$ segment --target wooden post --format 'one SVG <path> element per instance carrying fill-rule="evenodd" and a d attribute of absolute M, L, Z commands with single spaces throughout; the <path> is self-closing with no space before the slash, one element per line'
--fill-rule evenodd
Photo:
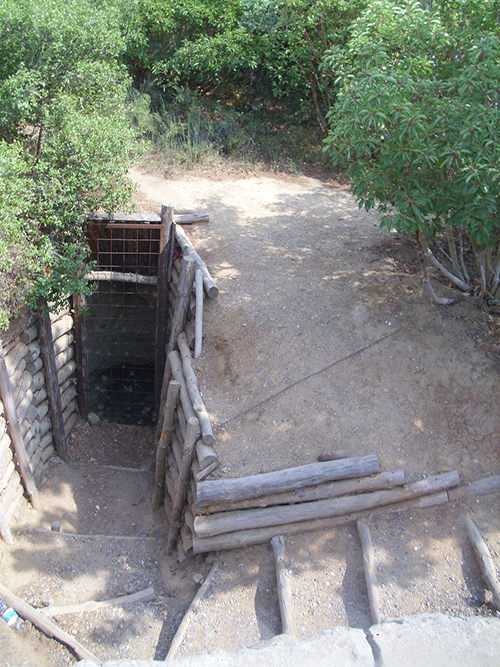
<path fill-rule="evenodd" d="M 68 462 L 69 458 L 68 456 L 59 383 L 56 366 L 52 333 L 47 303 L 40 300 L 38 303 L 38 308 L 37 312 L 41 353 L 43 360 L 47 392 L 51 414 L 51 418 L 55 449 L 63 461 Z"/>
<path fill-rule="evenodd" d="M 483 577 L 488 587 L 493 594 L 493 601 L 497 610 L 500 611 L 500 586 L 494 561 L 488 548 L 475 524 L 470 516 L 466 514 L 466 524 L 468 536 L 478 560 Z"/>
<path fill-rule="evenodd" d="M 84 304 L 84 298 L 80 295 L 74 294 L 73 299 L 76 358 L 77 376 L 78 406 L 80 415 L 82 419 L 87 419 L 87 369 L 85 349 L 86 345 L 86 332 L 85 321 L 82 311 Z"/>
<path fill-rule="evenodd" d="M 170 338 L 167 350 L 167 355 L 175 349 L 177 336 L 183 331 L 190 299 L 196 267 L 196 262 L 194 258 L 188 256 L 183 258 L 179 280 L 177 288 L 178 294 L 176 299 L 174 313 L 171 324 Z"/>
<path fill-rule="evenodd" d="M 8 544 L 12 546 L 14 543 L 13 539 L 8 523 L 8 522 L 2 505 L 0 501 L 0 535 L 4 541 Z"/>
<path fill-rule="evenodd" d="M 365 521 L 361 519 L 357 521 L 357 526 L 362 546 L 365 577 L 367 588 L 370 607 L 373 622 L 376 626 L 381 623 L 382 619 L 379 602 L 374 553 L 373 544 L 370 531 Z"/>
<path fill-rule="evenodd" d="M 156 453 L 155 478 L 155 489 L 153 499 L 153 511 L 157 510 L 163 505 L 165 478 L 165 463 L 167 448 L 169 447 L 174 426 L 175 415 L 180 388 L 179 383 L 174 380 L 169 382 L 169 385 L 164 413 L 163 425 Z"/>
<path fill-rule="evenodd" d="M 40 505 L 38 492 L 28 458 L 24 446 L 22 434 L 17 416 L 16 410 L 5 362 L 5 356 L 1 340 L 0 342 L 0 397 L 3 403 L 8 424 L 10 437 L 14 448 L 22 482 L 27 493 L 34 508 L 38 509 Z"/>
<path fill-rule="evenodd" d="M 68 633 L 63 630 L 37 610 L 23 600 L 19 598 L 3 585 L 0 582 L 0 594 L 6 604 L 14 609 L 18 615 L 30 622 L 47 636 L 56 639 L 71 649 L 78 658 L 96 663 L 101 665 L 101 660 Z"/>
<path fill-rule="evenodd" d="M 282 623 L 282 634 L 294 635 L 293 624 L 293 617 L 292 604 L 289 581 L 285 571 L 284 562 L 285 547 L 284 546 L 284 539 L 282 535 L 272 537 L 271 544 L 274 552 L 280 610 Z"/>
<path fill-rule="evenodd" d="M 187 428 L 179 471 L 178 485 L 173 503 L 171 517 L 172 522 L 170 526 L 167 544 L 167 552 L 170 552 L 174 546 L 177 538 L 179 527 L 178 521 L 181 517 L 183 508 L 186 501 L 188 483 L 190 471 L 196 443 L 200 433 L 199 423 L 195 416 L 188 419 Z"/>
<path fill-rule="evenodd" d="M 194 357 L 196 358 L 200 356 L 202 349 L 203 314 L 203 272 L 197 267 L 195 277 L 196 303 L 195 326 L 195 340 Z"/>
<path fill-rule="evenodd" d="M 218 561 L 215 561 L 207 577 L 198 590 L 180 624 L 172 640 L 169 650 L 164 662 L 173 660 L 177 651 L 181 644 L 184 638 L 192 616 L 197 609 L 202 599 L 209 587 L 218 567 Z"/>
<path fill-rule="evenodd" d="M 177 340 L 179 351 L 181 356 L 183 373 L 186 381 L 186 385 L 192 405 L 200 424 L 204 444 L 208 446 L 212 445 L 215 440 L 213 436 L 210 419 L 198 389 L 196 377 L 192 368 L 191 361 L 191 351 L 189 347 L 185 333 L 183 332 L 178 335 Z"/>
<path fill-rule="evenodd" d="M 157 410 L 159 408 L 163 374 L 166 357 L 166 336 L 168 301 L 168 282 L 169 260 L 168 246 L 171 235 L 171 228 L 173 220 L 174 208 L 173 204 L 162 204 L 161 211 L 161 224 L 158 269 L 157 292 L 156 327 L 156 349 L 155 372 L 155 401 Z"/>

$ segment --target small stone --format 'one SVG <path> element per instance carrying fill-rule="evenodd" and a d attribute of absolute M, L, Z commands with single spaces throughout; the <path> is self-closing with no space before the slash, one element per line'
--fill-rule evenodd
<path fill-rule="evenodd" d="M 54 599 L 50 593 L 48 592 L 44 592 L 41 597 L 41 601 L 44 607 L 48 607 L 53 605 L 54 603 Z"/>
<path fill-rule="evenodd" d="M 196 583 L 201 585 L 202 584 L 204 580 L 203 576 L 199 573 L 196 573 L 193 578 Z"/>
<path fill-rule="evenodd" d="M 134 584 L 130 583 L 129 583 L 124 586 L 124 589 L 127 594 L 131 594 L 135 592 L 136 591 L 136 587 Z"/>
<path fill-rule="evenodd" d="M 59 521 L 53 521 L 51 524 L 51 531 L 58 532 L 60 532 L 61 528 L 61 525 Z"/>
<path fill-rule="evenodd" d="M 100 427 L 102 422 L 100 418 L 97 414 L 93 413 L 89 413 L 88 416 L 88 423 L 93 427 Z"/>

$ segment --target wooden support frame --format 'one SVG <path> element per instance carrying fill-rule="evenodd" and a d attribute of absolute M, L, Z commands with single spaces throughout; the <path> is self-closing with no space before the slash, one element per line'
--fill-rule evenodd
<path fill-rule="evenodd" d="M 168 276 L 170 264 L 169 245 L 171 248 L 171 228 L 173 224 L 174 208 L 173 204 L 162 204 L 161 211 L 161 219 L 160 242 L 158 264 L 157 293 L 156 324 L 156 348 L 155 371 L 155 403 L 157 411 L 160 405 L 163 376 L 166 357 L 167 319 L 168 307 L 168 295 L 169 291 L 168 282 Z"/>
<path fill-rule="evenodd" d="M 37 314 L 38 320 L 41 355 L 43 360 L 46 383 L 46 388 L 49 402 L 54 441 L 56 451 L 63 461 L 68 462 L 69 458 L 68 454 L 59 382 L 57 373 L 51 325 L 48 306 L 43 300 L 39 300 Z"/>
<path fill-rule="evenodd" d="M 78 407 L 81 419 L 86 419 L 88 412 L 87 403 L 88 381 L 88 373 L 85 350 L 86 346 L 86 332 L 85 319 L 83 315 L 84 299 L 81 295 L 74 294 L 73 297 L 73 309 L 74 317 L 75 339 L 76 364 L 77 370 L 77 387 Z"/>
<path fill-rule="evenodd" d="M 165 463 L 167 454 L 167 450 L 170 444 L 175 421 L 175 413 L 180 390 L 180 384 L 173 379 L 169 384 L 164 412 L 163 425 L 156 452 L 155 473 L 155 489 L 153 499 L 153 511 L 157 510 L 163 505 L 165 480 Z"/>
<path fill-rule="evenodd" d="M 292 600 L 289 581 L 285 569 L 284 561 L 285 555 L 285 550 L 284 539 L 282 535 L 276 535 L 271 540 L 271 544 L 275 559 L 275 564 L 277 580 L 277 585 L 282 625 L 282 634 L 294 635 L 294 630 Z"/>
<path fill-rule="evenodd" d="M 362 547 L 364 569 L 370 607 L 373 622 L 376 626 L 383 621 L 380 609 L 374 552 L 373 543 L 368 525 L 364 519 L 357 520 L 357 527 Z"/>

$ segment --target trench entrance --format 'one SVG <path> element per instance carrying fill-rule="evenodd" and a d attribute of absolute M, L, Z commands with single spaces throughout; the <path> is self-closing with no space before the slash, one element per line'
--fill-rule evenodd
<path fill-rule="evenodd" d="M 83 379 L 82 384 L 85 394 L 86 413 L 94 412 L 104 421 L 148 426 L 153 425 L 155 418 L 155 385 L 158 371 L 155 357 L 157 328 L 157 282 L 160 248 L 162 244 L 162 226 L 157 224 L 141 224 L 106 222 L 89 222 L 89 237 L 91 257 L 95 267 L 91 276 L 97 287 L 91 296 L 86 297 L 84 310 L 85 336 L 82 354 Z"/>

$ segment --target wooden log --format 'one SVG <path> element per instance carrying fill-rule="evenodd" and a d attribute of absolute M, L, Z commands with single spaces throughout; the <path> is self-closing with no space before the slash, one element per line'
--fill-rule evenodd
<path fill-rule="evenodd" d="M 154 588 L 150 587 L 131 594 L 119 596 L 118 597 L 97 601 L 91 600 L 81 603 L 69 605 L 55 606 L 50 606 L 42 610 L 42 614 L 47 617 L 52 617 L 75 613 L 98 611 L 103 608 L 111 606 L 119 606 L 127 604 L 132 604 L 140 602 L 148 602 L 156 598 Z"/>
<path fill-rule="evenodd" d="M 85 278 L 91 281 L 112 281 L 142 285 L 157 285 L 158 280 L 156 276 L 148 276 L 135 273 L 127 273 L 115 271 L 110 271 L 96 270 L 88 273 Z"/>
<path fill-rule="evenodd" d="M 13 546 L 14 542 L 7 518 L 4 511 L 2 503 L 0 501 L 0 535 L 2 538 L 8 545 Z"/>
<path fill-rule="evenodd" d="M 493 601 L 497 610 L 500 611 L 500 585 L 495 564 L 489 549 L 482 537 L 478 529 L 470 515 L 466 514 L 465 518 L 468 537 L 474 550 L 484 579 L 488 587 L 491 591 L 493 595 Z"/>
<path fill-rule="evenodd" d="M 51 416 L 52 428 L 56 450 L 63 461 L 68 462 L 69 458 L 68 453 L 59 385 L 60 381 L 58 374 L 62 372 L 67 365 L 57 369 L 54 351 L 54 346 L 50 321 L 47 304 L 40 300 L 37 311 L 41 353 L 45 370 L 46 384 L 46 389 L 49 401 Z M 65 320 L 65 316 L 60 321 Z"/>
<path fill-rule="evenodd" d="M 206 445 L 202 441 L 198 441 L 196 448 L 196 452 L 199 465 L 201 470 L 206 468 L 213 463 L 218 461 L 218 457 L 212 448 Z"/>
<path fill-rule="evenodd" d="M 87 219 L 91 222 L 99 221 L 120 223 L 121 222 L 140 223 L 161 224 L 161 216 L 157 214 L 147 213 L 139 213 L 127 214 L 123 212 L 117 212 L 110 215 L 108 213 L 96 212 L 97 213 L 88 214 Z M 173 219 L 180 224 L 184 224 L 209 223 L 209 213 L 204 213 L 198 214 L 191 212 L 174 214 Z"/>
<path fill-rule="evenodd" d="M 34 375 L 40 371 L 43 367 L 43 362 L 41 357 L 39 357 L 34 362 L 26 364 L 26 370 L 32 375 Z"/>
<path fill-rule="evenodd" d="M 183 371 L 183 366 L 179 352 L 174 351 L 169 353 L 168 357 L 168 361 L 170 368 L 172 377 L 180 384 L 180 394 L 182 409 L 184 413 L 186 420 L 188 420 L 193 417 L 197 418 L 191 402 L 185 377 Z"/>
<path fill-rule="evenodd" d="M 165 366 L 166 358 L 167 328 L 167 313 L 169 298 L 169 277 L 171 228 L 173 224 L 174 207 L 173 204 L 162 204 L 161 209 L 161 224 L 159 248 L 158 267 L 157 305 L 156 312 L 156 331 L 155 348 L 156 352 L 155 365 L 155 403 L 157 410 L 161 401 L 162 378 L 161 373 Z"/>
<path fill-rule="evenodd" d="M 51 426 L 50 421 L 47 417 L 40 422 L 40 428 L 39 432 L 41 437 L 43 437 L 46 433 L 51 432 Z"/>
<path fill-rule="evenodd" d="M 86 321 L 83 315 L 83 310 L 85 306 L 85 297 L 74 293 L 73 300 L 74 334 L 70 331 L 68 335 L 70 338 L 69 343 L 71 344 L 71 336 L 73 336 L 75 344 L 76 380 L 79 413 L 82 419 L 86 421 L 88 414 L 88 407 L 87 403 L 88 389 L 88 367 L 86 350 L 87 344 L 87 338 Z M 62 385 L 60 388 L 61 394 L 65 391 L 66 387 Z"/>
<path fill-rule="evenodd" d="M 335 461 L 319 462 L 262 474 L 233 479 L 206 481 L 198 485 L 197 503 L 200 507 L 220 502 L 230 502 L 254 498 L 272 493 L 282 492 L 330 481 L 370 475 L 379 472 L 380 467 L 376 456 L 370 455 L 363 457 L 357 457 Z"/>
<path fill-rule="evenodd" d="M 199 516 L 195 517 L 195 532 L 198 537 L 211 537 L 225 533 L 266 527 L 319 519 L 335 517 L 355 512 L 366 511 L 376 507 L 399 502 L 420 496 L 432 494 L 458 485 L 459 481 L 458 471 L 454 471 L 429 477 L 416 483 L 410 484 L 405 487 L 337 498 L 332 498 L 295 505 L 276 506 L 264 508 L 223 512 L 211 515 Z M 203 483 L 199 482 L 198 491 Z"/>
<path fill-rule="evenodd" d="M 19 422 L 17 416 L 8 376 L 2 344 L 0 340 L 0 398 L 4 405 L 5 413 L 9 428 L 9 433 L 17 460 L 23 484 L 34 508 L 38 509 L 40 505 L 38 492 L 33 475 L 25 449 Z"/>
<path fill-rule="evenodd" d="M 277 505 L 284 505 L 307 502 L 329 498 L 339 497 L 353 494 L 394 488 L 405 484 L 405 473 L 401 470 L 387 471 L 373 476 L 350 479 L 325 483 L 277 494 L 271 494 L 257 498 L 230 503 L 220 503 L 198 508 L 201 514 L 211 514 L 228 510 L 247 509 L 259 507 L 267 507 Z"/>
<path fill-rule="evenodd" d="M 184 214 L 178 214 L 174 216 L 174 220 L 177 224 L 182 225 L 188 225 L 200 223 L 209 223 L 209 213 L 200 214 L 192 213 L 188 213 Z"/>
<path fill-rule="evenodd" d="M 69 404 L 77 395 L 77 389 L 74 384 L 70 384 L 68 388 L 61 394 L 61 405 L 64 410 Z"/>
<path fill-rule="evenodd" d="M 78 414 L 75 407 L 75 411 L 73 412 L 65 423 L 64 428 L 66 438 L 68 438 L 70 434 L 78 419 Z"/>
<path fill-rule="evenodd" d="M 197 418 L 191 417 L 188 421 L 188 425 L 179 473 L 179 480 L 175 498 L 172 504 L 172 523 L 170 527 L 167 544 L 167 552 L 172 549 L 177 539 L 178 529 L 176 525 L 181 516 L 186 499 L 189 475 L 196 444 L 199 434 L 199 424 Z"/>
<path fill-rule="evenodd" d="M 208 446 L 212 445 L 215 440 L 213 436 L 210 419 L 198 389 L 196 377 L 192 368 L 191 361 L 191 353 L 184 331 L 177 336 L 177 342 L 181 356 L 183 373 L 186 380 L 186 384 L 189 396 L 194 410 L 199 421 L 204 444 Z"/>
<path fill-rule="evenodd" d="M 381 623 L 382 619 L 379 600 L 375 561 L 373 545 L 370 531 L 365 521 L 361 518 L 357 523 L 358 532 L 360 537 L 362 548 L 364 569 L 369 601 L 373 624 L 377 625 Z"/>
<path fill-rule="evenodd" d="M 184 523 L 180 529 L 180 536 L 182 543 L 185 555 L 189 557 L 192 553 L 192 534 L 188 526 Z"/>
<path fill-rule="evenodd" d="M 200 538 L 193 534 L 193 554 L 235 549 L 260 544 L 270 541 L 275 534 L 291 535 L 326 530 L 330 530 L 335 527 L 349 524 L 356 521 L 368 513 L 360 511 L 337 517 L 304 522 L 298 522 L 281 526 L 277 525 L 272 527 L 233 532 L 216 536 L 212 538 Z M 414 511 L 423 507 L 429 507 L 449 501 L 446 491 L 441 493 L 437 493 L 427 498 L 420 498 L 398 504 L 394 506 L 381 506 L 368 511 L 370 515 L 379 515 L 410 510 Z M 423 506 L 421 500 L 429 500 Z"/>
<path fill-rule="evenodd" d="M 180 440 L 176 432 L 172 433 L 171 445 L 171 449 L 178 468 L 180 467 L 182 458 L 183 442 L 184 441 Z"/>
<path fill-rule="evenodd" d="M 467 486 L 461 486 L 448 492 L 451 501 L 459 500 L 463 498 L 467 498 L 496 493 L 500 493 L 500 475 L 496 475 L 485 478 L 483 478 L 474 482 Z"/>
<path fill-rule="evenodd" d="M 31 389 L 28 389 L 25 393 L 24 397 L 16 408 L 17 417 L 20 423 L 24 420 L 31 406 L 32 400 L 33 395 Z"/>
<path fill-rule="evenodd" d="M 184 257 L 194 254 L 198 268 L 203 272 L 203 280 L 205 291 L 210 299 L 217 298 L 219 290 L 216 284 L 213 280 L 209 272 L 206 263 L 201 258 L 190 241 L 182 228 L 178 225 L 176 225 L 175 230 L 176 239 L 182 251 Z"/>
<path fill-rule="evenodd" d="M 220 462 L 219 460 L 216 460 L 208 466 L 202 470 L 196 473 L 195 478 L 197 483 L 198 482 L 203 481 L 209 475 L 219 466 Z"/>
<path fill-rule="evenodd" d="M 43 370 L 40 371 L 32 375 L 32 390 L 35 391 L 41 389 L 44 385 L 45 381 L 45 377 L 43 371 Z"/>
<path fill-rule="evenodd" d="M 189 305 L 189 301 L 196 268 L 196 262 L 191 256 L 187 256 L 183 260 L 178 287 L 178 295 L 175 302 L 174 313 L 171 323 L 170 339 L 167 350 L 167 354 L 173 351 L 176 343 L 177 337 L 183 330 Z"/>
<path fill-rule="evenodd" d="M 193 615 L 196 611 L 203 597 L 207 591 L 215 575 L 219 565 L 218 561 L 215 561 L 208 575 L 198 590 L 180 624 L 173 638 L 168 652 L 165 661 L 169 661 L 173 660 L 184 638 Z"/>
<path fill-rule="evenodd" d="M 30 622 L 47 636 L 55 639 L 62 643 L 71 649 L 77 657 L 83 660 L 89 660 L 97 664 L 101 664 L 101 660 L 86 648 L 72 636 L 60 628 L 33 607 L 13 594 L 10 590 L 0 583 L 0 594 L 8 606 L 12 607 L 16 611 L 18 615 Z"/>
<path fill-rule="evenodd" d="M 47 394 L 44 388 L 42 387 L 33 392 L 33 398 L 32 402 L 35 407 L 39 405 L 41 403 L 47 398 Z"/>
<path fill-rule="evenodd" d="M 195 327 L 195 342 L 194 357 L 196 358 L 200 356 L 202 349 L 203 316 L 203 275 L 201 270 L 197 268 L 195 276 L 196 302 Z"/>
<path fill-rule="evenodd" d="M 26 360 L 28 362 L 32 362 L 36 360 L 41 354 L 39 342 L 37 340 L 32 342 L 27 345 Z"/>
<path fill-rule="evenodd" d="M 155 479 L 155 488 L 153 498 L 153 509 L 154 511 L 160 508 L 163 502 L 164 492 L 165 470 L 165 462 L 167 450 L 170 444 L 174 427 L 174 423 L 176 408 L 180 390 L 180 384 L 173 379 L 169 384 L 164 412 L 163 425 L 156 452 Z"/>
<path fill-rule="evenodd" d="M 294 635 L 293 611 L 289 580 L 286 573 L 284 563 L 285 551 L 283 535 L 276 535 L 271 540 L 271 545 L 274 553 L 278 594 L 282 625 L 282 634 Z"/>

